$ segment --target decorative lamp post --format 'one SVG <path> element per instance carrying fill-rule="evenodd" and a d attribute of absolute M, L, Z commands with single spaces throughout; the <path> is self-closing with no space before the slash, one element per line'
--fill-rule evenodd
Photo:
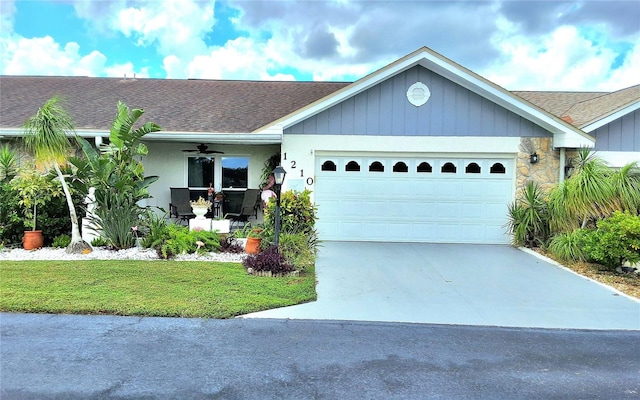
<path fill-rule="evenodd" d="M 285 178 L 286 172 L 283 167 L 279 165 L 273 171 L 274 178 L 275 182 L 276 204 L 275 219 L 275 227 L 274 225 L 275 233 L 275 245 L 277 248 L 279 244 L 280 224 L 280 217 L 281 187 L 283 183 Z"/>

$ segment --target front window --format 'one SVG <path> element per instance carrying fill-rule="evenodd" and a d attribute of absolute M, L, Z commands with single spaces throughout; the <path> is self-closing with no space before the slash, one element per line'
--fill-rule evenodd
<path fill-rule="evenodd" d="M 205 188 L 209 186 L 209 184 L 215 185 L 214 177 L 215 163 L 215 157 L 188 157 L 188 186 L 194 188 Z"/>
<path fill-rule="evenodd" d="M 245 157 L 222 157 L 222 188 L 248 188 L 248 174 L 249 158 Z"/>

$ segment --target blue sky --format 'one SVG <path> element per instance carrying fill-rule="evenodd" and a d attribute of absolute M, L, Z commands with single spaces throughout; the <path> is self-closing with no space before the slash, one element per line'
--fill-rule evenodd
<path fill-rule="evenodd" d="M 511 90 L 616 90 L 640 83 L 640 2 L 633 1 L 307 1 L 115 0 L 0 0 L 0 73 L 14 75 L 136 76 L 140 78 L 294 80 L 327 80 L 354 81 L 423 46 L 427 46 L 467 68 Z"/>

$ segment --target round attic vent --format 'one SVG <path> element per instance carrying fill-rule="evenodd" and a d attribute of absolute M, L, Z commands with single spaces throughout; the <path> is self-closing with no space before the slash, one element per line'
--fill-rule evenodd
<path fill-rule="evenodd" d="M 407 91 L 407 98 L 409 102 L 413 105 L 417 107 L 424 105 L 428 100 L 431 94 L 429 88 L 424 84 L 420 82 L 417 82 L 411 85 Z"/>

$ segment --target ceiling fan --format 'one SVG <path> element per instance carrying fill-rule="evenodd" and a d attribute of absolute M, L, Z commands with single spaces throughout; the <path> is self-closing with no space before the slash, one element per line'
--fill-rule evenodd
<path fill-rule="evenodd" d="M 196 149 L 184 149 L 181 151 L 186 152 L 194 152 L 204 154 L 224 154 L 223 152 L 214 150 L 208 150 L 207 151 L 208 147 L 206 144 L 202 143 L 198 145 L 197 144 Z"/>

